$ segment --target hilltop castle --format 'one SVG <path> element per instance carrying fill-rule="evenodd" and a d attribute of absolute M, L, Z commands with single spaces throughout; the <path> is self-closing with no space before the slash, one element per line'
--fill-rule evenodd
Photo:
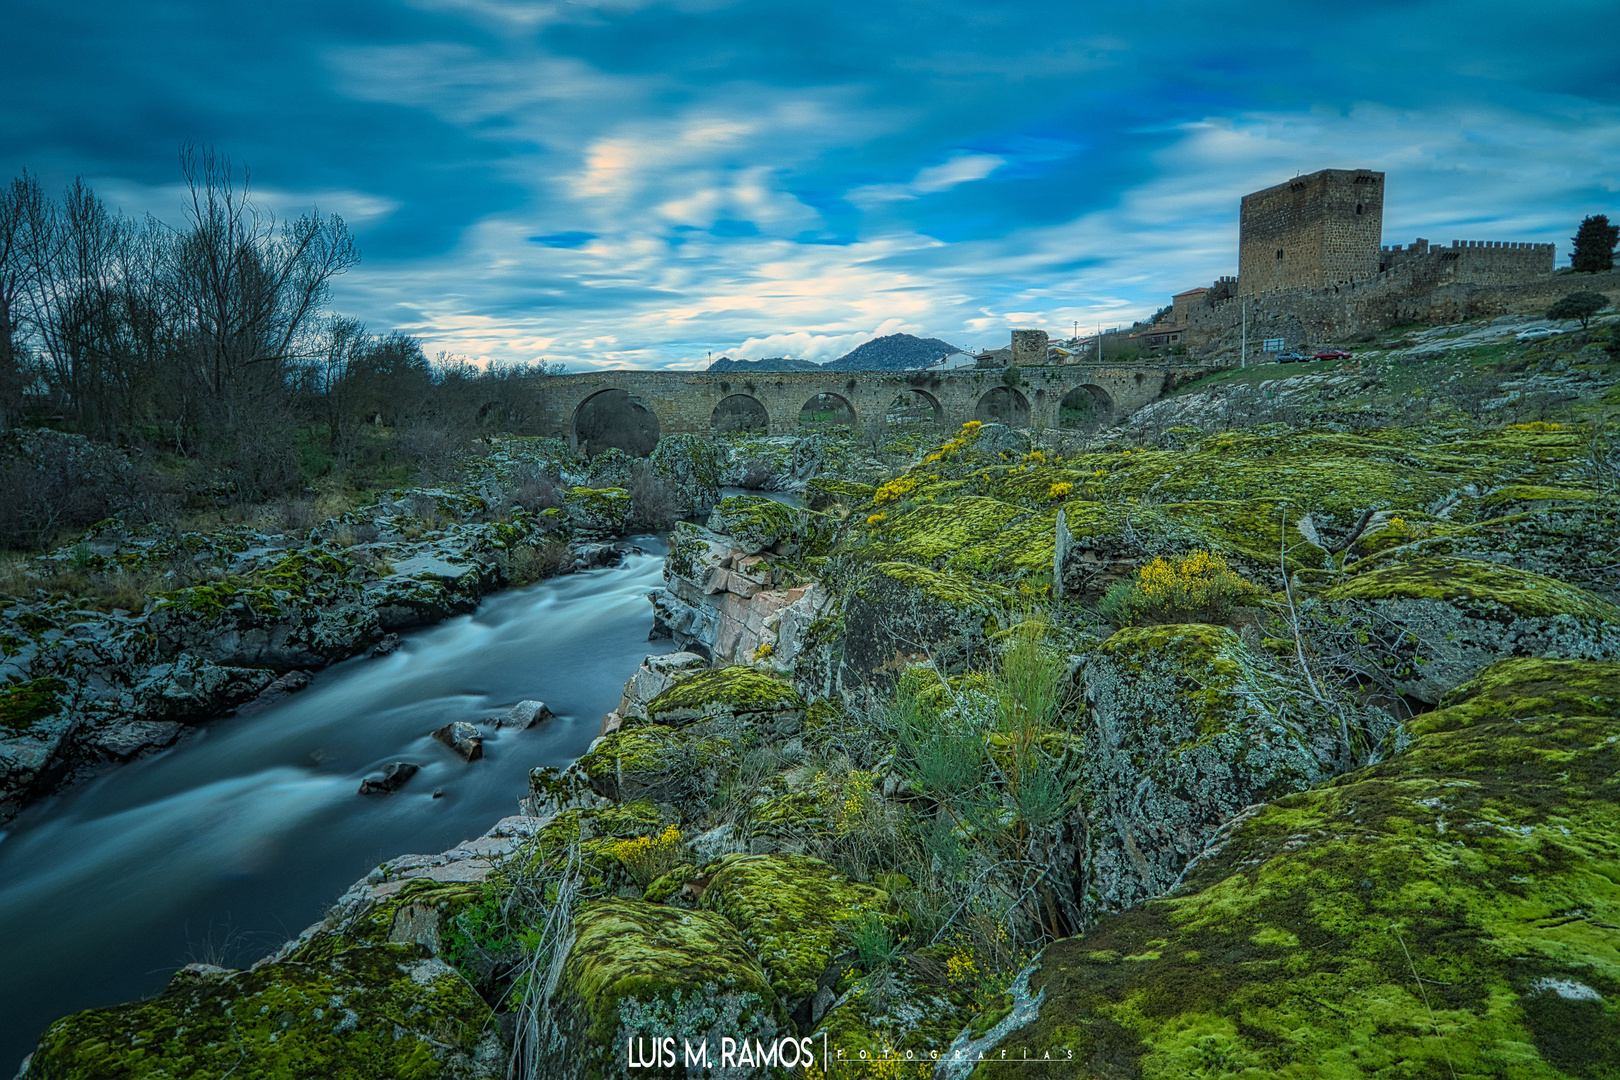
<path fill-rule="evenodd" d="M 1191 351 L 1223 350 L 1246 311 L 1252 335 L 1285 339 L 1290 347 L 1363 336 L 1403 321 L 1426 321 L 1502 314 L 1513 308 L 1550 302 L 1558 287 L 1553 281 L 1555 245 L 1516 242 L 1453 240 L 1448 248 L 1420 238 L 1408 246 L 1381 246 L 1385 173 L 1368 169 L 1324 169 L 1243 196 L 1240 207 L 1238 275 L 1174 295 L 1167 319 L 1154 328 L 1154 337 L 1168 342 L 1177 333 Z"/>

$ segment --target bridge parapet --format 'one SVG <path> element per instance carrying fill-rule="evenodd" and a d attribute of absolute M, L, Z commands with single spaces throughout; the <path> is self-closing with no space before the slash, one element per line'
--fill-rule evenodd
<path fill-rule="evenodd" d="M 897 397 L 913 403 L 948 429 L 968 421 L 1000 419 L 1026 426 L 1064 427 L 1066 417 L 1087 412 L 1096 424 L 1116 423 L 1170 389 L 1218 369 L 1204 364 L 1169 367 L 1111 364 L 1075 364 L 1022 367 L 1017 386 L 1005 386 L 1003 370 L 970 369 L 954 372 L 679 372 L 636 370 L 596 371 L 545 377 L 542 433 L 579 442 L 581 407 L 609 391 L 621 391 L 601 401 L 634 402 L 654 416 L 658 436 L 680 433 L 709 434 L 716 430 L 716 409 L 730 397 L 725 412 L 764 418 L 770 435 L 798 432 L 801 409 L 819 398 L 841 413 L 846 408 L 857 426 L 888 415 Z"/>

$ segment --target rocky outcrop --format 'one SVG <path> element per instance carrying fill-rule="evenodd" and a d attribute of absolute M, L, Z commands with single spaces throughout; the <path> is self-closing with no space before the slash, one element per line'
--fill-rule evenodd
<path fill-rule="evenodd" d="M 798 658 L 806 628 L 824 613 L 827 593 L 812 581 L 804 581 L 800 559 L 826 544 L 831 528 L 816 514 L 750 495 L 724 499 L 710 516 L 708 529 L 680 522 L 672 533 L 665 573 L 666 588 L 653 598 L 658 620 L 681 648 L 700 647 L 717 665 L 760 662 L 788 671 Z"/>
<path fill-rule="evenodd" d="M 1234 824 L 1171 895 L 1047 947 L 1028 979 L 1039 1009 L 999 1031 L 972 1075 L 988 1077 L 1209 1074 L 1380 1076 L 1394 1063 L 1411 1075 L 1599 1077 L 1620 1071 L 1620 972 L 1607 945 L 1620 921 L 1620 902 L 1609 871 L 1620 856 L 1620 755 L 1620 664 L 1522 659 L 1498 662 L 1411 725 L 1413 743 L 1404 753 L 1314 790 L 1288 796 Z M 1003 1046 L 1019 1060 L 1001 1065 Z"/>
<path fill-rule="evenodd" d="M 1347 624 L 1363 664 L 1384 668 L 1403 693 L 1432 704 L 1498 659 L 1519 656 L 1595 659 L 1620 658 L 1620 608 L 1566 582 L 1488 562 L 1450 558 L 1417 559 L 1361 574 L 1323 594 L 1323 599 Z"/>
<path fill-rule="evenodd" d="M 1195 624 L 1129 628 L 1112 635 L 1086 662 L 1083 676 L 1087 714 L 1082 755 L 1083 806 L 1089 847 L 1085 862 L 1087 916 L 1126 909 L 1167 891 L 1222 827 L 1251 805 L 1269 802 L 1333 776 L 1349 761 L 1382 743 L 1392 726 L 1386 714 L 1358 710 L 1354 728 L 1341 729 L 1341 717 L 1293 688 L 1296 681 L 1278 669 L 1269 655 L 1249 650 L 1229 628 Z"/>
<path fill-rule="evenodd" d="M 570 543 L 570 519 L 561 511 L 510 511 L 491 521 L 484 498 L 457 490 L 433 489 L 397 493 L 316 527 L 307 546 L 288 550 L 284 538 L 243 530 L 173 536 L 154 529 L 128 530 L 112 522 L 93 529 L 72 557 L 89 572 L 114 574 L 177 565 L 197 566 L 207 579 L 153 594 L 141 612 L 86 610 L 75 599 L 45 598 L 0 602 L 0 818 L 78 773 L 175 743 L 186 725 L 293 690 L 277 677 L 326 665 L 389 640 L 390 633 L 472 610 L 483 595 L 509 582 L 512 555 L 535 545 Z M 580 545 L 588 565 L 617 557 L 608 545 Z M 625 519 L 609 515 L 588 523 L 601 536 Z"/>

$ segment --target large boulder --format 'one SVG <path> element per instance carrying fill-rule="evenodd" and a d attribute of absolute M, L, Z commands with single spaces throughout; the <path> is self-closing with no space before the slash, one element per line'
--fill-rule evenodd
<path fill-rule="evenodd" d="M 901 562 L 875 564 L 844 598 L 843 663 L 847 673 L 843 681 L 852 686 L 874 675 L 890 678 L 931 654 L 947 667 L 964 660 L 1004 613 L 1012 595 L 1007 589 L 960 575 Z"/>
<path fill-rule="evenodd" d="M 1413 742 L 1405 752 L 1316 789 L 1287 796 L 1238 824 L 1191 870 L 1178 893 L 1096 923 L 1086 934 L 1049 945 L 1028 981 L 1027 1008 L 970 1048 L 950 1077 L 1195 1076 L 1470 1076 L 1588 1078 L 1620 1076 L 1620 969 L 1613 928 L 1620 920 L 1620 663 L 1518 659 L 1498 663 L 1410 724 Z"/>
<path fill-rule="evenodd" d="M 654 476 L 667 485 L 686 514 L 707 513 L 719 499 L 719 488 L 727 463 L 728 455 L 725 446 L 693 433 L 664 436 L 648 457 Z"/>
<path fill-rule="evenodd" d="M 849 881 L 821 860 L 802 855 L 777 854 L 728 857 L 710 874 L 698 906 L 719 913 L 736 926 L 759 960 L 784 1011 L 804 1013 L 801 1019 L 814 1019 L 830 1004 L 838 973 L 833 960 L 848 949 L 849 925 L 867 912 L 882 912 L 888 903 L 887 893 Z M 819 992 L 821 1008 L 814 1007 Z"/>
<path fill-rule="evenodd" d="M 1106 640 L 1084 668 L 1087 717 L 1083 749 L 1083 809 L 1090 843 L 1087 903 L 1095 910 L 1122 910 L 1165 892 L 1223 824 L 1252 804 L 1270 801 L 1331 776 L 1339 763 L 1380 743 L 1392 722 L 1381 713 L 1368 712 L 1348 735 L 1356 745 L 1342 745 L 1339 718 L 1311 700 L 1264 655 L 1248 650 L 1231 629 L 1201 624 L 1125 628 Z"/>
<path fill-rule="evenodd" d="M 247 971 L 195 968 L 180 972 L 161 995 L 136 1003 L 82 1012 L 57 1021 L 44 1034 L 23 1076 L 27 1080 L 162 1080 L 229 1076 L 415 1077 L 452 1076 L 472 1078 L 505 1076 L 505 1056 L 492 1027 L 490 1009 L 459 973 L 418 944 L 370 940 L 355 944 L 343 936 L 322 934 L 292 957 Z"/>
<path fill-rule="evenodd" d="M 1338 617 L 1347 620 L 1353 648 L 1365 664 L 1382 667 L 1405 693 L 1431 704 L 1496 660 L 1519 656 L 1601 659 L 1620 657 L 1620 607 L 1565 582 L 1495 563 L 1455 558 L 1425 558 L 1363 573 L 1324 593 L 1323 599 Z"/>
<path fill-rule="evenodd" d="M 632 498 L 622 487 L 615 486 L 599 489 L 580 487 L 571 488 L 564 497 L 565 508 L 576 535 L 582 539 L 598 539 L 622 534 L 631 512 Z"/>
<path fill-rule="evenodd" d="M 629 900 L 609 900 L 589 903 L 574 920 L 575 939 L 564 966 L 556 1003 L 564 1030 L 580 1036 L 571 1049 L 582 1056 L 581 1073 L 606 1079 L 643 1075 L 627 1058 L 631 1044 L 650 1047 L 655 1039 L 675 1036 L 677 1060 L 682 1060 L 685 1043 L 708 1046 L 710 1066 L 718 1068 L 722 1038 L 772 1043 L 780 1026 L 776 997 L 760 964 L 735 927 L 719 914 Z"/>

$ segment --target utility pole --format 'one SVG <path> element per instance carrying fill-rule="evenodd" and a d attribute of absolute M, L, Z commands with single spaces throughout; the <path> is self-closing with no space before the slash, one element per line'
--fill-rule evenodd
<path fill-rule="evenodd" d="M 1242 322 L 1240 354 L 1240 367 L 1246 368 L 1247 320 L 1247 300 L 1245 296 L 1242 303 Z"/>
<path fill-rule="evenodd" d="M 1100 365 L 1102 361 L 1102 348 L 1100 324 L 1097 324 L 1097 361 Z"/>

